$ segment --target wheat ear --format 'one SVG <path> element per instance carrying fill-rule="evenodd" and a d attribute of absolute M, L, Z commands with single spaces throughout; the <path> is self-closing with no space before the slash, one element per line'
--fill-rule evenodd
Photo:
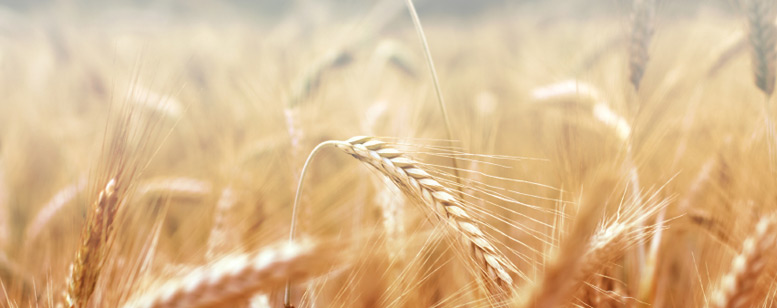
<path fill-rule="evenodd" d="M 653 36 L 654 28 L 655 0 L 634 0 L 632 9 L 631 24 L 631 34 L 629 48 L 629 78 L 633 87 L 638 90 L 646 68 L 649 58 L 649 46 Z"/>
<path fill-rule="evenodd" d="M 93 292 L 102 268 L 107 251 L 107 246 L 113 232 L 113 222 L 117 213 L 119 200 L 117 194 L 117 185 L 115 179 L 111 179 L 100 193 L 83 229 L 81 237 L 81 244 L 76 254 L 75 261 L 71 264 L 66 295 L 66 301 L 69 307 L 86 307 Z"/>
<path fill-rule="evenodd" d="M 757 293 L 757 283 L 760 277 L 763 276 L 769 262 L 773 262 L 777 244 L 777 213 L 763 218 L 759 221 L 753 234 L 744 241 L 740 254 L 733 259 L 730 271 L 721 281 L 719 288 L 714 294 L 712 307 L 724 308 L 752 307 L 759 302 L 754 298 Z"/>
<path fill-rule="evenodd" d="M 777 28 L 774 23 L 775 17 L 777 13 L 776 6 L 772 0 L 746 0 L 746 5 L 745 9 L 748 17 L 749 37 L 751 48 L 751 58 L 755 83 L 760 90 L 770 97 L 774 89 L 775 81 L 775 73 L 777 58 L 777 52 L 774 47 L 777 42 Z"/>
<path fill-rule="evenodd" d="M 468 215 L 462 200 L 456 197 L 453 192 L 438 181 L 431 175 L 416 165 L 414 161 L 386 143 L 367 136 L 359 136 L 343 141 L 329 141 L 321 143 L 311 152 L 304 166 L 295 198 L 295 205 L 293 209 L 290 236 L 290 241 L 294 240 L 297 206 L 301 193 L 301 185 L 304 181 L 305 171 L 314 157 L 320 150 L 331 146 L 335 146 L 359 160 L 373 167 L 386 176 L 409 197 L 418 199 L 431 208 L 434 217 L 443 220 L 447 219 L 451 226 L 472 249 L 473 254 L 483 272 L 488 278 L 488 286 L 496 286 L 495 295 L 503 295 L 513 293 L 513 279 L 511 274 L 516 275 L 515 266 L 492 244 L 490 239 L 483 233 L 477 221 Z M 285 306 L 290 307 L 290 298 L 289 289 L 287 285 L 285 299 Z"/>
<path fill-rule="evenodd" d="M 207 265 L 189 270 L 186 274 L 158 285 L 152 285 L 151 291 L 140 295 L 127 301 L 122 307 L 129 308 L 170 308 L 224 306 L 249 299 L 254 294 L 283 286 L 287 279 L 302 280 L 309 279 L 328 272 L 333 265 L 342 264 L 339 260 L 345 255 L 339 245 L 327 245 L 317 244 L 310 241 L 299 241 L 268 248 L 257 254 L 245 254 L 231 255 Z"/>
<path fill-rule="evenodd" d="M 466 208 L 460 199 L 456 198 L 453 192 L 439 182 L 431 175 L 417 166 L 415 162 L 396 149 L 381 141 L 375 140 L 371 137 L 359 136 L 336 144 L 336 147 L 351 155 L 357 159 L 375 168 L 386 176 L 405 193 L 411 197 L 420 199 L 432 208 L 436 217 L 448 219 L 455 230 L 472 246 L 475 257 L 481 264 L 487 276 L 505 291 L 510 291 L 513 281 L 510 272 L 514 271 L 514 267 L 511 263 L 491 242 L 481 230 L 476 220 L 467 214 Z"/>

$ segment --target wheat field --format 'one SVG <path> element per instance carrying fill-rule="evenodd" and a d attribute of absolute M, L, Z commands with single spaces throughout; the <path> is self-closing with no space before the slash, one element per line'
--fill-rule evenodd
<path fill-rule="evenodd" d="M 777 307 L 777 142 L 773 93 L 777 71 L 777 3 L 772 0 L 688 1 L 635 0 L 503 1 L 386 0 L 366 1 L 41 1 L 5 1 L 0 10 L 0 307 L 677 307 Z"/>

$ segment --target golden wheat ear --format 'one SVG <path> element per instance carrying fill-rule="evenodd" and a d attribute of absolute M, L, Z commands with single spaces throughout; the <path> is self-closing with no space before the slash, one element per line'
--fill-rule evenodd
<path fill-rule="evenodd" d="M 473 256 L 480 264 L 487 278 L 503 292 L 512 292 L 513 279 L 510 273 L 515 274 L 515 267 L 496 247 L 488 237 L 482 231 L 478 221 L 469 215 L 463 202 L 449 189 L 397 149 L 384 142 L 376 140 L 371 137 L 359 136 L 334 145 L 359 160 L 373 167 L 386 176 L 406 194 L 410 197 L 421 201 L 432 210 L 433 218 L 447 220 L 460 237 L 472 247 Z"/>
<path fill-rule="evenodd" d="M 489 236 L 483 232 L 479 221 L 469 215 L 465 205 L 453 192 L 402 152 L 386 143 L 367 136 L 359 136 L 343 141 L 329 141 L 319 144 L 311 153 L 304 166 L 293 209 L 290 236 L 290 241 L 294 240 L 297 206 L 301 193 L 301 186 L 304 181 L 305 171 L 316 154 L 324 148 L 335 147 L 377 170 L 388 178 L 407 196 L 424 205 L 424 211 L 433 222 L 446 222 L 459 237 L 461 241 L 471 248 L 472 256 L 479 270 L 485 278 L 483 282 L 486 288 L 496 300 L 502 300 L 514 292 L 513 277 L 518 275 L 516 268 L 506 256 L 498 250 Z M 284 302 L 288 307 L 290 298 L 288 285 Z"/>
<path fill-rule="evenodd" d="M 129 300 L 122 306 L 126 308 L 147 308 L 200 307 L 228 307 L 237 303 L 246 301 L 257 292 L 269 291 L 283 286 L 287 280 L 302 281 L 330 272 L 333 267 L 346 265 L 342 245 L 328 244 L 306 240 L 303 240 L 269 247 L 256 254 L 244 254 L 228 255 L 207 265 L 194 268 L 172 279 L 149 285 L 148 290 Z"/>

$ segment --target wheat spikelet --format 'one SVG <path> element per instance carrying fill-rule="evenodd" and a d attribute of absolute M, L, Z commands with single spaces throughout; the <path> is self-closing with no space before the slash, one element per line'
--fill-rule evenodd
<path fill-rule="evenodd" d="M 453 192 L 439 182 L 396 149 L 381 141 L 375 140 L 371 137 L 358 136 L 345 141 L 336 143 L 337 147 L 361 161 L 370 165 L 388 177 L 404 192 L 410 196 L 418 198 L 433 209 L 435 217 L 448 219 L 452 226 L 472 248 L 475 257 L 489 280 L 503 292 L 512 292 L 513 279 L 510 273 L 515 273 L 514 267 L 508 259 L 494 246 L 486 235 L 481 231 L 477 221 L 468 214 L 462 201 L 455 197 Z"/>
<path fill-rule="evenodd" d="M 757 87 L 768 96 L 771 96 L 774 89 L 775 79 L 775 73 L 777 58 L 777 52 L 774 47 L 777 42 L 777 28 L 774 23 L 775 17 L 777 13 L 777 8 L 773 0 L 745 0 L 745 9 L 748 19 L 749 35 L 749 39 L 751 47 L 751 60 L 753 69 L 754 79 Z"/>
<path fill-rule="evenodd" d="M 146 308 L 205 307 L 225 304 L 248 299 L 257 292 L 264 291 L 283 286 L 289 277 L 297 281 L 308 279 L 327 272 L 334 265 L 345 264 L 339 259 L 344 255 L 340 246 L 319 244 L 308 241 L 298 241 L 266 249 L 255 255 L 242 254 L 227 256 L 208 265 L 192 269 L 182 276 L 153 286 L 149 291 L 127 301 L 122 307 L 129 308 Z"/>
<path fill-rule="evenodd" d="M 744 241 L 740 254 L 733 259 L 730 271 L 720 282 L 719 288 L 714 295 L 712 307 L 721 308 L 728 308 L 751 307 L 759 302 L 754 296 L 757 292 L 757 283 L 760 277 L 765 276 L 764 271 L 770 263 L 774 263 L 775 246 L 777 246 L 777 215 L 773 214 L 761 219 L 758 223 L 753 234 Z"/>
<path fill-rule="evenodd" d="M 638 90 L 646 68 L 649 58 L 649 46 L 653 35 L 654 29 L 655 0 L 634 0 L 632 9 L 631 24 L 631 34 L 629 48 L 629 79 L 633 87 Z"/>
<path fill-rule="evenodd" d="M 102 267 L 107 250 L 106 245 L 112 234 L 114 221 L 118 207 L 117 184 L 115 179 L 111 179 L 100 193 L 84 227 L 81 238 L 81 245 L 76 254 L 76 258 L 71 266 L 66 295 L 66 301 L 69 307 L 86 307 L 93 292 Z"/>

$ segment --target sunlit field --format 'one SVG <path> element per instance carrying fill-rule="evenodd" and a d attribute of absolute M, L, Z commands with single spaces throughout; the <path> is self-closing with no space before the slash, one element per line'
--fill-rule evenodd
<path fill-rule="evenodd" d="M 665 307 L 777 307 L 777 141 L 773 92 L 777 70 L 777 3 L 771 0 L 668 1 L 654 0 L 542 1 L 349 0 L 337 1 L 11 1 L 0 5 L 0 307 Z"/>

